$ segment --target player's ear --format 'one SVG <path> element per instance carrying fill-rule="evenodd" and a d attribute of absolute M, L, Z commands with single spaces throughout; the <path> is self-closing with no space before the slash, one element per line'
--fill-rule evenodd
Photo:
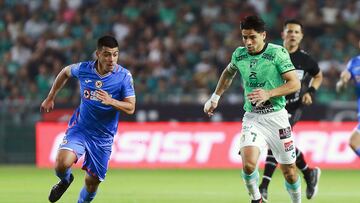
<path fill-rule="evenodd" d="M 300 35 L 300 42 L 303 38 L 304 34 L 301 32 Z"/>
<path fill-rule="evenodd" d="M 97 50 L 95 52 L 96 57 L 99 58 L 100 52 L 97 48 Z"/>
<path fill-rule="evenodd" d="M 285 35 L 283 31 L 281 33 L 281 37 L 284 41 L 285 39 Z"/>
<path fill-rule="evenodd" d="M 264 41 L 266 38 L 266 31 L 264 31 L 262 35 Z"/>

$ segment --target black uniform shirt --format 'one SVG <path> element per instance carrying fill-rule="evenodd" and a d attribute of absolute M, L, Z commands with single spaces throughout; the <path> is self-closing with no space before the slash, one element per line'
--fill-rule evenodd
<path fill-rule="evenodd" d="M 292 113 L 302 105 L 302 97 L 307 90 L 309 86 L 309 83 L 312 77 L 318 74 L 320 70 L 318 65 L 316 61 L 306 52 L 303 50 L 299 49 L 293 53 L 289 54 L 292 62 L 296 69 L 296 71 L 301 83 L 301 89 L 294 93 L 286 96 L 286 99 L 287 103 L 286 108 L 290 114 Z"/>

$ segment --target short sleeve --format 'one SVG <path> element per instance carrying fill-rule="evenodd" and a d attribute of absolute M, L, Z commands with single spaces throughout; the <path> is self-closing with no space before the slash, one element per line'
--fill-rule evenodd
<path fill-rule="evenodd" d="M 351 74 L 351 78 L 354 78 L 353 71 L 353 65 L 354 59 L 352 59 L 347 63 L 346 68 L 350 73 Z"/>
<path fill-rule="evenodd" d="M 283 47 L 282 47 L 278 49 L 276 53 L 276 58 L 275 60 L 276 66 L 278 70 L 281 74 L 288 72 L 295 69 L 295 68 L 291 61 L 288 51 Z"/>
<path fill-rule="evenodd" d="M 229 66 L 231 70 L 236 71 L 238 71 L 238 68 L 236 64 L 237 60 L 237 51 L 235 50 L 232 55 L 231 59 L 230 66 Z"/>
<path fill-rule="evenodd" d="M 133 79 L 131 74 L 132 73 L 128 72 L 124 79 L 123 86 L 121 94 L 121 98 L 124 98 L 131 97 L 135 96 L 135 92 Z"/>
<path fill-rule="evenodd" d="M 320 71 L 320 69 L 317 62 L 311 58 L 309 58 L 309 68 L 310 66 L 309 73 L 312 77 L 313 76 L 317 75 Z"/>
<path fill-rule="evenodd" d="M 71 72 L 71 76 L 77 78 L 79 77 L 79 71 L 81 63 L 78 63 L 70 65 Z"/>

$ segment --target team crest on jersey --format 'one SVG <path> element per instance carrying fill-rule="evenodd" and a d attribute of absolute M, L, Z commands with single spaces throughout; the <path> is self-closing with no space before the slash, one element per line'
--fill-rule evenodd
<path fill-rule="evenodd" d="M 95 82 L 96 89 L 97 88 L 101 88 L 103 85 L 102 81 L 98 80 Z"/>
<path fill-rule="evenodd" d="M 255 69 L 256 67 L 257 61 L 259 60 L 255 59 L 251 59 L 250 63 L 250 67 L 249 65 L 250 69 Z"/>

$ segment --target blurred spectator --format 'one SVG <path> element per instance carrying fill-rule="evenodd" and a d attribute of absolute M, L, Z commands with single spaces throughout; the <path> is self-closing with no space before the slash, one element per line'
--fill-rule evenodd
<path fill-rule="evenodd" d="M 94 56 L 94 40 L 99 36 L 106 34 L 113 34 L 119 42 L 120 53 L 120 62 L 134 74 L 138 103 L 198 103 L 208 96 L 207 90 L 215 88 L 216 82 L 222 69 L 226 67 L 234 49 L 242 44 L 239 21 L 247 15 L 258 13 L 263 17 L 267 24 L 268 39 L 275 43 L 281 43 L 280 31 L 285 18 L 299 18 L 304 24 L 305 37 L 302 44 L 319 62 L 320 67 L 324 72 L 324 82 L 317 95 L 319 102 L 330 101 L 327 99 L 352 99 L 351 92 L 338 98 L 334 97 L 333 80 L 344 67 L 344 63 L 349 57 L 358 53 L 357 45 L 360 19 L 360 1 L 352 0 L 337 1 L 333 0 L 307 0 L 303 1 L 273 0 L 222 1 L 218 0 L 196 1 L 170 1 L 160 0 L 153 2 L 134 0 L 119 1 L 111 0 L 45 0 L 23 1 L 0 1 L 0 65 L 0 102 L 13 100 L 17 103 L 35 101 L 44 98 L 54 77 L 63 67 L 76 61 L 92 60 Z M 77 83 L 71 82 L 59 95 L 59 104 L 72 105 L 78 102 L 75 91 Z M 241 83 L 236 81 L 224 97 L 224 102 L 237 103 L 242 102 Z"/>

